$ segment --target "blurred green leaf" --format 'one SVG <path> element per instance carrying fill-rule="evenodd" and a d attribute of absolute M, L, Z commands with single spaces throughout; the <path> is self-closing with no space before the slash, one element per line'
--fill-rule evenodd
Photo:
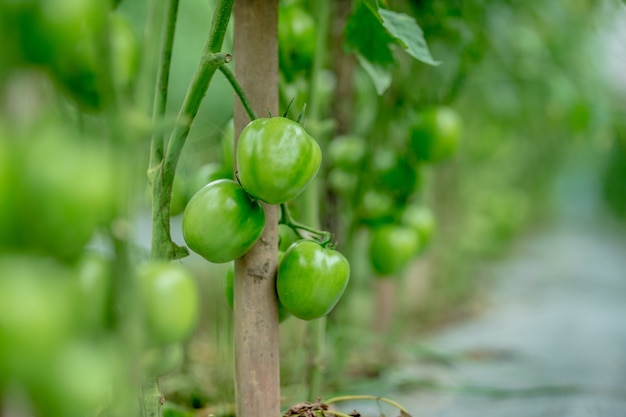
<path fill-rule="evenodd" d="M 433 59 L 431 55 L 422 30 L 415 20 L 409 15 L 402 13 L 398 13 L 387 9 L 379 8 L 378 13 L 382 20 L 382 24 L 388 31 L 401 45 L 406 52 L 416 59 L 424 63 L 435 66 L 441 63 Z"/>
<path fill-rule="evenodd" d="M 381 8 L 370 0 L 366 0 L 359 3 L 355 10 L 348 20 L 345 31 L 345 45 L 347 49 L 355 54 L 361 66 L 371 78 L 379 95 L 384 93 L 391 83 L 391 76 L 390 69 L 396 62 L 390 45 L 398 43 L 409 55 L 422 62 L 434 66 L 440 65 L 440 61 L 435 61 L 431 55 L 422 30 L 415 20 L 409 15 Z"/>
<path fill-rule="evenodd" d="M 348 50 L 354 53 L 365 71 L 366 71 L 374 83 L 378 94 L 382 94 L 389 86 L 391 81 L 390 69 L 395 61 L 394 57 L 389 45 L 394 40 L 384 28 L 374 10 L 365 3 L 361 2 L 349 19 L 346 25 L 345 32 L 345 44 Z"/>
<path fill-rule="evenodd" d="M 375 63 L 370 62 L 366 58 L 359 54 L 355 54 L 359 63 L 371 79 L 374 84 L 376 91 L 381 96 L 387 89 L 390 86 L 392 77 L 391 72 L 387 69 Z"/>

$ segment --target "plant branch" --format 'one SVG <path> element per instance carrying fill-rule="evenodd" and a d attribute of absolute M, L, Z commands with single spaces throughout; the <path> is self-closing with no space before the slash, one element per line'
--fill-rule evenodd
<path fill-rule="evenodd" d="M 404 414 L 402 415 L 411 416 L 408 412 L 403 406 L 396 402 L 387 398 L 383 397 L 376 396 L 370 395 L 348 395 L 346 396 L 341 396 L 335 397 L 325 401 L 325 404 L 330 404 L 344 401 L 367 400 L 371 400 L 379 402 L 384 402 L 393 406 L 399 410 Z"/>
<path fill-rule="evenodd" d="M 155 94 L 153 106 L 153 124 L 155 124 L 164 117 L 166 109 L 171 61 L 174 37 L 177 19 L 179 0 L 169 0 L 167 6 L 166 27 L 163 36 L 161 47 L 155 90 Z M 150 166 L 154 168 L 161 162 L 163 155 L 163 136 L 160 130 L 156 130 L 153 134 L 151 146 L 150 161 Z"/>
<path fill-rule="evenodd" d="M 283 203 L 280 206 L 281 213 L 280 224 L 284 224 L 288 226 L 300 237 L 306 239 L 310 239 L 312 234 L 317 242 L 325 248 L 332 240 L 332 236 L 331 232 L 319 230 L 302 223 L 297 222 L 291 215 L 287 205 Z M 304 234 L 300 231 L 306 231 L 311 235 Z"/>
<path fill-rule="evenodd" d="M 248 100 L 246 95 L 241 86 L 237 80 L 233 72 L 226 66 L 220 66 L 219 69 L 231 85 L 236 94 L 239 98 L 247 114 L 251 121 L 256 119 L 257 116 Z"/>
<path fill-rule="evenodd" d="M 151 166 L 149 172 L 153 192 L 152 213 L 153 217 L 152 244 L 151 254 L 153 258 L 176 259 L 186 256 L 189 252 L 184 248 L 178 246 L 172 241 L 170 231 L 170 210 L 172 191 L 176 167 L 193 122 L 215 72 L 219 67 L 232 59 L 231 55 L 219 53 L 223 42 L 232 11 L 234 0 L 221 0 L 217 3 L 211 26 L 208 39 L 203 52 L 200 64 L 187 91 L 175 125 L 170 135 L 166 146 L 162 138 L 155 135 L 151 152 Z M 161 72 L 157 86 L 158 92 L 154 107 L 156 115 L 164 108 L 167 88 L 164 87 L 165 63 L 161 62 Z M 161 59 L 171 59 L 171 49 L 166 45 L 173 33 L 166 34 Z M 168 18 L 175 19 L 174 5 L 170 3 Z M 173 29 L 172 22 L 168 22 L 168 32 Z"/>
<path fill-rule="evenodd" d="M 188 253 L 173 243 L 170 237 L 169 224 L 169 203 L 165 204 L 166 197 L 163 191 L 162 176 L 162 165 L 164 150 L 164 137 L 161 129 L 153 130 L 150 152 L 150 167 L 148 171 L 148 176 L 152 199 L 152 233 L 151 256 L 155 258 L 161 258 L 170 259 L 184 256 Z M 153 125 L 157 124 L 165 116 L 168 89 L 171 59 L 178 9 L 179 0 L 169 0 L 167 6 L 166 26 L 162 36 L 161 48 L 155 87 L 155 93 L 153 105 Z"/>

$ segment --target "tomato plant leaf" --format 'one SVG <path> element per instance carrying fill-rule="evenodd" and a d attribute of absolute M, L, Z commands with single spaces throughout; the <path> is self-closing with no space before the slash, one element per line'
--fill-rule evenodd
<path fill-rule="evenodd" d="M 440 64 L 431 55 L 422 30 L 415 20 L 409 15 L 392 11 L 381 7 L 379 3 L 372 0 L 362 0 L 357 6 L 347 22 L 345 30 L 345 45 L 347 50 L 355 54 L 361 66 L 372 80 L 379 95 L 383 94 L 391 83 L 391 69 L 395 63 L 395 59 L 391 45 L 398 44 L 410 55 L 416 59 L 427 64 L 436 66 Z"/>
<path fill-rule="evenodd" d="M 395 61 L 392 51 L 389 45 L 394 40 L 383 26 L 378 15 L 365 3 L 361 1 L 346 23 L 345 34 L 345 45 L 349 51 L 359 54 L 369 61 L 374 62 L 382 66 L 391 66 Z"/>
<path fill-rule="evenodd" d="M 395 61 L 390 45 L 395 39 L 390 36 L 380 20 L 373 5 L 361 2 L 347 21 L 345 32 L 345 45 L 347 50 L 355 54 L 361 66 L 371 78 L 379 95 L 383 93 L 389 87 L 391 80 L 390 70 Z"/>
<path fill-rule="evenodd" d="M 379 95 L 382 95 L 387 89 L 390 86 L 392 77 L 390 71 L 386 68 L 369 61 L 364 57 L 357 53 L 356 57 L 359 63 L 363 69 L 369 76 L 373 83 L 376 90 Z"/>
<path fill-rule="evenodd" d="M 415 20 L 409 15 L 392 11 L 387 9 L 379 8 L 378 13 L 382 20 L 382 24 L 388 31 L 400 44 L 406 52 L 416 59 L 424 63 L 435 66 L 439 65 L 442 62 L 434 60 L 430 53 L 421 28 Z"/>

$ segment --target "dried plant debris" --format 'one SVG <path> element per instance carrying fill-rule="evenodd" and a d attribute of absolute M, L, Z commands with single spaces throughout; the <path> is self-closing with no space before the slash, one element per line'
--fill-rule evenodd
<path fill-rule="evenodd" d="M 317 412 L 323 412 L 329 409 L 327 404 L 322 403 L 319 397 L 314 403 L 307 402 L 299 403 L 294 405 L 287 410 L 283 416 L 284 417 L 290 417 L 294 416 L 305 417 L 315 417 L 318 415 Z"/>

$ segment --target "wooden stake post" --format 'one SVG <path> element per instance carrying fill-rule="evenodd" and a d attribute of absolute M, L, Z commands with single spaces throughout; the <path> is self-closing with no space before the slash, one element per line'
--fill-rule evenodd
<path fill-rule="evenodd" d="M 235 262 L 234 301 L 235 375 L 236 413 L 237 417 L 276 417 L 280 415 L 279 351 L 278 316 L 275 285 L 278 239 L 278 206 L 264 205 L 266 221 L 265 229 L 259 241 L 250 252 Z M 236 0 L 234 6 L 234 52 L 235 74 L 247 95 L 249 102 L 260 117 L 268 117 L 268 112 L 278 115 L 278 77 L 277 0 Z M 236 99 L 234 118 L 236 139 L 249 120 L 240 102 Z"/>

